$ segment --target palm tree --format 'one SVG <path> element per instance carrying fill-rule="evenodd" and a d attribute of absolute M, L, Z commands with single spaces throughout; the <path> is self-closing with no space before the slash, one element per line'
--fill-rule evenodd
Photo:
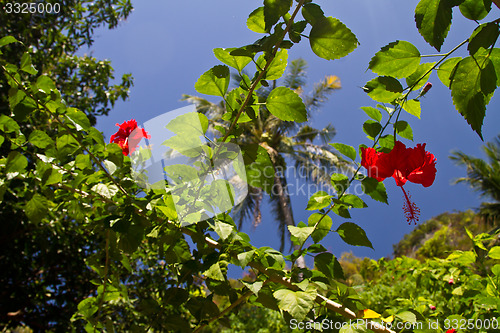
<path fill-rule="evenodd" d="M 234 139 L 236 144 L 258 144 L 267 150 L 275 169 L 273 192 L 269 197 L 273 213 L 278 225 L 281 242 L 280 251 L 283 251 L 288 226 L 295 226 L 290 199 L 290 194 L 287 190 L 287 181 L 286 172 L 288 163 L 293 162 L 296 170 L 301 170 L 306 181 L 331 187 L 330 182 L 330 176 L 334 168 L 347 167 L 348 163 L 336 154 L 327 143 L 331 141 L 335 134 L 335 130 L 330 123 L 320 130 L 314 128 L 307 124 L 300 125 L 294 122 L 283 121 L 271 114 L 262 104 L 258 116 L 254 121 L 239 124 L 243 129 L 243 133 Z M 298 59 L 291 62 L 288 70 L 283 79 L 283 85 L 293 90 L 301 95 L 307 110 L 309 119 L 312 112 L 317 110 L 327 99 L 328 95 L 341 88 L 340 79 L 335 76 L 327 76 L 320 82 L 316 84 L 310 95 L 304 95 L 303 90 L 305 83 L 307 63 L 302 59 Z M 255 228 L 261 221 L 261 204 L 264 194 L 261 188 L 249 186 L 249 194 L 244 201 L 234 208 L 234 216 L 240 227 L 245 220 L 251 219 Z M 196 96 L 184 95 L 183 100 L 196 104 L 198 111 L 207 115 L 211 127 L 220 126 L 227 128 L 229 123 L 223 120 L 222 115 L 226 112 L 224 103 L 215 104 Z M 267 96 L 276 85 L 276 81 L 273 81 L 272 87 L 262 88 L 257 92 L 260 101 L 264 101 Z M 302 257 L 296 264 L 300 267 L 306 267 Z M 236 76 L 238 83 L 242 77 Z M 299 248 L 294 245 L 294 250 Z"/>
<path fill-rule="evenodd" d="M 492 142 L 490 142 L 483 146 L 483 150 L 487 156 L 488 162 L 482 159 L 469 156 L 461 152 L 454 152 L 450 158 L 454 160 L 459 165 L 465 165 L 467 168 L 467 177 L 458 178 L 456 183 L 464 182 L 469 184 L 476 191 L 481 192 L 481 196 L 491 198 L 495 202 L 486 202 L 482 203 L 479 209 L 479 215 L 483 217 L 488 221 L 492 223 L 496 221 L 500 221 L 500 135 Z"/>

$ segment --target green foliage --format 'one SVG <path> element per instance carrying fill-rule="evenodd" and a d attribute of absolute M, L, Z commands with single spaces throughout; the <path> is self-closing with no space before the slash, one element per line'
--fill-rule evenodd
<path fill-rule="evenodd" d="M 289 121 L 302 122 L 307 121 L 307 117 L 306 110 L 301 98 L 294 92 L 288 88 L 284 87 L 278 87 L 271 92 L 267 98 L 266 105 L 267 109 L 274 115 L 282 120 Z"/>
<path fill-rule="evenodd" d="M 311 48 L 316 55 L 327 60 L 339 59 L 345 56 L 354 50 L 358 46 L 358 41 L 355 35 L 341 22 L 337 19 L 332 17 L 322 17 L 315 20 L 312 27 L 309 38 Z"/>
<path fill-rule="evenodd" d="M 369 69 L 378 74 L 391 76 L 398 78 L 407 77 L 416 71 L 420 63 L 420 54 L 417 48 L 410 43 L 405 41 L 396 41 L 385 46 L 378 52 L 375 55 L 371 60 L 369 64 Z"/>

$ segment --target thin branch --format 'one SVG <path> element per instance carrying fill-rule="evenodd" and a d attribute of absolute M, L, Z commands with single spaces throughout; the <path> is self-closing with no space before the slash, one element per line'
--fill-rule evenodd
<path fill-rule="evenodd" d="M 204 327 L 217 320 L 221 318 L 231 311 L 240 304 L 244 302 L 247 298 L 251 296 L 253 293 L 252 291 L 249 291 L 244 294 L 238 298 L 238 299 L 225 309 L 216 316 L 212 318 L 207 322 L 204 323 L 196 328 L 196 330 L 192 332 L 194 333 L 199 333 Z"/>
<path fill-rule="evenodd" d="M 294 19 L 303 5 L 306 0 L 300 0 L 295 9 L 289 20 L 281 38 L 277 42 L 274 49 L 271 54 L 270 58 L 268 59 L 264 68 L 259 74 L 257 78 L 253 83 L 249 90 L 246 98 L 242 104 L 238 112 L 222 140 L 222 142 L 225 142 L 236 125 L 239 118 L 245 109 L 247 105 L 252 97 L 254 91 L 261 80 L 264 76 L 268 68 L 269 68 L 277 53 L 280 45 L 283 40 L 290 29 Z"/>

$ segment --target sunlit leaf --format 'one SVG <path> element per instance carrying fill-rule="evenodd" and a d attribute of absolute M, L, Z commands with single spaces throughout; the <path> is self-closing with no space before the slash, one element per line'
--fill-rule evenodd
<path fill-rule="evenodd" d="M 332 196 L 327 193 L 328 192 L 322 191 L 318 191 L 310 197 L 310 198 L 307 205 L 307 210 L 315 210 L 324 208 L 330 205 L 330 203 Z"/>
<path fill-rule="evenodd" d="M 405 121 L 398 121 L 394 124 L 394 128 L 396 129 L 397 134 L 398 134 L 402 137 L 411 140 L 413 140 L 413 133 L 411 128 L 409 124 Z"/>
<path fill-rule="evenodd" d="M 428 43 L 439 51 L 446 37 L 451 25 L 453 4 L 448 0 L 421 0 L 418 4 L 415 10 L 415 19 L 416 25 L 421 35 Z"/>
<path fill-rule="evenodd" d="M 308 223 L 309 227 L 313 227 L 317 224 L 316 228 L 311 235 L 311 237 L 316 244 L 323 239 L 329 233 L 333 223 L 332 219 L 327 215 L 320 214 L 314 213 L 308 218 Z"/>
<path fill-rule="evenodd" d="M 213 95 L 223 97 L 227 91 L 229 85 L 230 77 L 230 72 L 228 67 L 223 65 L 217 65 L 212 68 L 203 74 L 198 80 L 195 85 L 195 88 L 197 92 L 208 95 Z"/>
<path fill-rule="evenodd" d="M 316 294 L 314 291 L 307 291 L 309 292 L 299 291 L 295 292 L 291 290 L 285 289 L 281 289 L 274 292 L 273 295 L 278 301 L 278 305 L 281 310 L 288 312 L 291 316 L 299 321 L 302 321 L 313 307 Z"/>
<path fill-rule="evenodd" d="M 288 121 L 303 122 L 307 121 L 307 115 L 304 103 L 303 103 L 301 98 L 295 92 L 288 88 L 284 87 L 277 87 L 270 93 L 266 101 L 266 105 L 269 111 L 275 116 L 283 120 Z"/>
<path fill-rule="evenodd" d="M 377 122 L 380 122 L 382 119 L 382 115 L 380 111 L 380 110 L 377 109 L 372 107 L 361 107 L 361 108 L 369 117 L 373 119 Z"/>
<path fill-rule="evenodd" d="M 477 21 L 485 18 L 491 9 L 492 0 L 464 0 L 459 6 L 460 11 L 463 16 L 471 20 Z"/>
<path fill-rule="evenodd" d="M 379 76 L 366 83 L 363 89 L 370 97 L 376 101 L 384 103 L 388 103 L 392 102 L 396 99 L 401 96 L 403 89 L 399 81 L 392 77 L 386 76 Z"/>
<path fill-rule="evenodd" d="M 453 58 L 450 58 L 444 61 L 439 67 L 437 71 L 438 77 L 443 84 L 448 87 L 450 87 L 450 77 L 453 70 L 460 61 L 463 58 L 457 57 Z"/>
<path fill-rule="evenodd" d="M 473 130 L 482 138 L 482 126 L 485 113 L 486 107 L 496 87 L 497 78 L 493 63 L 489 59 L 485 59 L 482 63 L 478 64 L 476 60 L 470 56 L 461 60 L 456 66 L 451 76 L 451 91 L 453 102 L 457 109 L 470 125 Z"/>
<path fill-rule="evenodd" d="M 420 63 L 420 54 L 417 48 L 411 43 L 404 41 L 395 41 L 381 48 L 370 61 L 369 67 L 375 74 L 392 76 L 398 78 L 406 77 L 413 73 L 418 67 Z"/>
<path fill-rule="evenodd" d="M 424 86 L 424 85 L 428 80 L 432 71 L 429 70 L 435 65 L 435 62 L 431 62 L 429 63 L 424 63 L 420 64 L 414 72 L 406 78 L 406 82 L 408 86 L 408 87 L 412 87 L 413 90 L 416 90 Z M 424 78 L 422 76 L 425 74 Z"/>
<path fill-rule="evenodd" d="M 336 231 L 343 240 L 348 244 L 356 246 L 364 246 L 369 247 L 373 249 L 372 243 L 371 243 L 366 235 L 365 231 L 359 226 L 354 223 L 350 222 L 346 222 L 340 225 Z"/>
<path fill-rule="evenodd" d="M 337 19 L 332 17 L 317 18 L 311 30 L 309 37 L 310 44 L 313 51 L 318 56 L 327 60 L 339 59 L 345 56 L 354 50 L 358 46 L 358 41 L 355 35 L 341 22 Z"/>
<path fill-rule="evenodd" d="M 229 66 L 234 67 L 239 73 L 251 62 L 251 58 L 242 56 L 236 56 L 230 55 L 230 51 L 231 52 L 237 48 L 217 48 L 213 50 L 213 52 L 217 59 Z"/>

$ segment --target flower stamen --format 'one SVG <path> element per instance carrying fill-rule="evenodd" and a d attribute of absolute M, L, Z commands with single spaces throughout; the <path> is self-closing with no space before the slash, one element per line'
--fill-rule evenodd
<path fill-rule="evenodd" d="M 415 226 L 419 220 L 420 213 L 420 209 L 415 203 L 410 200 L 411 196 L 411 195 L 407 194 L 403 187 L 401 186 L 405 199 L 405 202 L 403 206 L 403 210 L 406 218 L 409 225 L 411 225 L 411 221 L 415 223 Z"/>

